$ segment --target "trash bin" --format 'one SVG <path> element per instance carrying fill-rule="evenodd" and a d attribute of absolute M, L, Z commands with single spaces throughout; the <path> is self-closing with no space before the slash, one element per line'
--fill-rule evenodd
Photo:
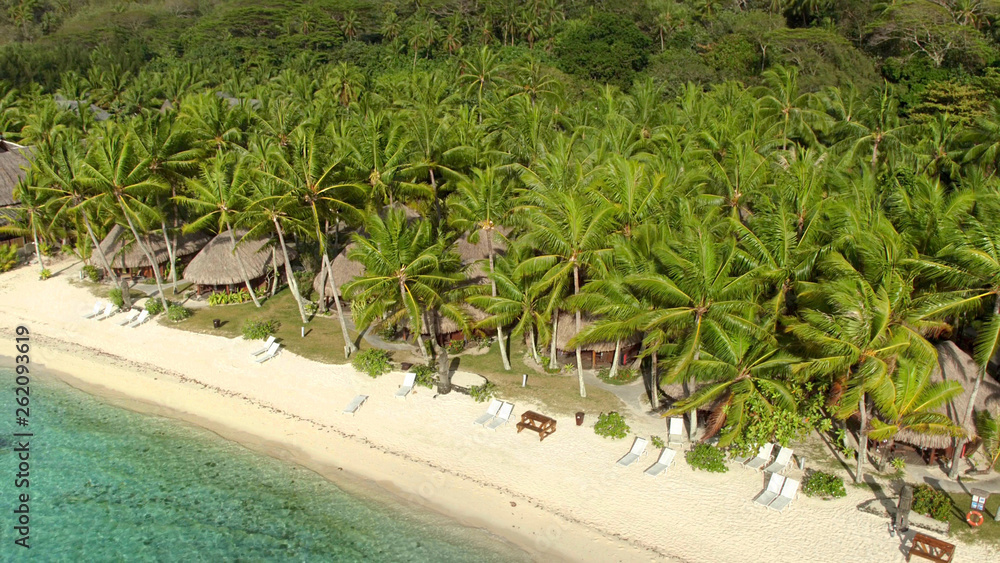
<path fill-rule="evenodd" d="M 221 326 L 221 320 L 219 319 L 213 319 L 212 324 L 213 322 L 213 326 L 215 329 L 219 329 Z"/>
<path fill-rule="evenodd" d="M 576 416 L 576 425 L 580 427 L 583 423 L 584 417 L 584 412 L 577 412 L 575 416 Z"/>

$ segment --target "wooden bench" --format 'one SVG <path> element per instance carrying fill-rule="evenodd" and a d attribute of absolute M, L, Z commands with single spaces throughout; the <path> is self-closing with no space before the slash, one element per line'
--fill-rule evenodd
<path fill-rule="evenodd" d="M 532 411 L 525 411 L 521 416 L 521 422 L 516 424 L 518 434 L 524 429 L 528 429 L 537 432 L 539 435 L 540 441 L 555 432 L 556 428 L 556 421 L 551 418 Z"/>
<path fill-rule="evenodd" d="M 953 559 L 955 549 L 954 545 L 932 537 L 919 533 L 913 536 L 912 544 L 907 557 L 908 562 L 913 555 L 932 561 L 946 563 L 950 563 Z"/>

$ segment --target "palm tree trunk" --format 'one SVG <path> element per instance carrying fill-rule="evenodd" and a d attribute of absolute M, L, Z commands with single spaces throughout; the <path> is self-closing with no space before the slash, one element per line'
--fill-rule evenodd
<path fill-rule="evenodd" d="M 262 307 L 256 296 L 254 288 L 251 286 L 247 270 L 240 256 L 237 252 L 235 236 L 231 226 L 227 222 L 227 228 L 231 244 L 231 250 L 236 260 L 246 287 L 249 292 L 254 304 L 258 308 Z"/>
<path fill-rule="evenodd" d="M 534 360 L 541 367 L 542 362 L 537 350 L 537 346 L 536 339 L 535 328 L 533 324 L 528 327 L 529 333 L 529 344 L 531 349 L 531 353 Z"/>
<path fill-rule="evenodd" d="M 621 353 L 621 339 L 616 339 L 615 350 L 612 365 L 609 371 L 609 377 L 613 379 L 617 375 L 618 367 L 620 361 Z"/>
<path fill-rule="evenodd" d="M 177 278 L 176 271 L 176 263 L 175 250 L 168 235 L 165 221 L 161 220 L 161 228 L 168 255 L 168 258 L 170 266 L 170 272 L 171 280 L 176 291 Z"/>
<path fill-rule="evenodd" d="M 115 285 L 119 285 L 119 281 L 117 275 L 114 273 L 110 263 L 104 253 L 88 219 L 84 212 L 83 217 L 85 227 L 94 247 L 94 251 L 96 251 L 110 277 Z"/>
<path fill-rule="evenodd" d="M 697 408 L 690 410 L 689 417 L 689 439 L 693 442 L 696 434 L 698 421 L 697 416 Z M 693 361 L 697 362 L 700 358 L 700 347 L 694 351 Z M 698 322 L 700 323 L 700 313 Z"/>
<path fill-rule="evenodd" d="M 327 312 L 326 293 L 326 285 L 327 275 L 332 275 L 328 269 L 329 261 L 326 250 L 325 236 L 329 229 L 329 221 L 326 220 L 323 232 L 317 231 L 317 239 L 320 244 L 321 258 L 321 270 L 319 274 L 320 280 L 318 293 L 319 295 L 318 312 L 323 313 Z M 315 204 L 313 208 L 315 211 Z"/>
<path fill-rule="evenodd" d="M 654 350 L 651 357 L 650 380 L 650 400 L 652 409 L 655 410 L 659 409 L 659 399 L 658 395 L 659 387 L 658 360 L 658 353 Z"/>
<path fill-rule="evenodd" d="M 586 390 L 583 377 L 582 356 L 581 346 L 578 344 L 575 351 L 578 373 L 580 396 L 586 398 Z M 580 286 L 579 281 L 579 267 L 574 265 L 574 295 L 578 295 Z M 582 323 L 581 314 L 578 309 L 575 313 L 575 334 L 579 334 L 582 328 Z"/>
<path fill-rule="evenodd" d="M 862 393 L 859 403 L 860 426 L 859 431 L 856 472 L 855 483 L 861 483 L 863 478 L 864 463 L 867 453 L 867 423 L 866 398 L 864 393 Z"/>
<path fill-rule="evenodd" d="M 410 319 L 411 328 L 415 334 L 417 343 L 421 356 L 428 359 L 428 354 L 422 336 L 423 327 L 420 325 L 423 321 L 421 313 L 421 317 Z M 401 300 L 400 305 L 405 308 L 406 298 L 406 290 L 404 281 L 400 278 L 399 283 L 400 294 Z"/>
<path fill-rule="evenodd" d="M 497 290 L 496 283 L 492 276 L 494 273 L 494 250 L 492 240 L 492 231 L 488 229 L 484 229 L 482 234 L 487 237 L 488 255 L 489 265 L 491 277 L 491 296 L 496 298 L 497 294 Z M 511 364 L 504 336 L 502 324 L 498 324 L 497 329 L 497 334 L 500 351 L 503 365 L 505 370 L 511 370 Z M 440 217 L 438 219 L 440 223 Z"/>
<path fill-rule="evenodd" d="M 273 272 L 270 293 L 269 297 L 273 297 L 276 294 L 279 274 L 276 251 L 272 246 L 272 262 Z"/>
<path fill-rule="evenodd" d="M 340 302 L 339 293 L 333 276 L 332 267 L 328 255 L 324 252 L 324 269 L 329 277 L 331 287 L 340 326 L 342 331 L 342 335 L 345 342 L 345 358 L 349 358 L 352 353 L 357 349 L 352 340 L 348 331 L 341 301 Z M 324 280 L 321 288 L 325 289 L 326 282 Z M 321 292 L 321 300 L 324 298 Z"/>
<path fill-rule="evenodd" d="M 550 340 L 550 350 L 549 369 L 558 369 L 557 354 L 557 340 L 558 318 L 559 309 L 553 309 L 553 323 L 552 334 Z"/>
<path fill-rule="evenodd" d="M 40 271 L 44 271 L 45 267 L 40 247 L 39 240 L 37 232 L 37 227 L 35 223 L 34 215 L 32 215 L 32 221 L 31 219 L 32 227 L 32 232 L 35 248 L 35 252 L 39 263 Z"/>
<path fill-rule="evenodd" d="M 299 310 L 301 319 L 304 324 L 308 322 L 301 296 L 299 292 L 298 286 L 293 274 L 287 249 L 284 238 L 283 232 L 277 218 L 272 219 L 272 220 L 279 238 L 279 241 L 283 255 L 286 274 L 288 278 L 288 283 Z"/>
<path fill-rule="evenodd" d="M 168 307 L 163 288 L 162 281 L 157 263 L 153 255 L 143 242 L 128 213 L 123 201 L 119 197 L 119 203 L 131 231 L 139 248 L 150 262 L 159 294 L 160 300 L 165 312 Z"/>

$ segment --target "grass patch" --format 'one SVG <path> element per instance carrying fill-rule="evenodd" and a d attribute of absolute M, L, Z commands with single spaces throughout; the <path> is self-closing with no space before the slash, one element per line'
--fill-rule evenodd
<path fill-rule="evenodd" d="M 952 535 L 965 542 L 974 543 L 978 542 L 1000 547 L 1000 522 L 995 521 L 993 517 L 1000 508 L 1000 494 L 993 494 L 988 498 L 983 512 L 984 522 L 979 528 L 972 529 L 966 522 L 965 517 L 971 506 L 971 495 L 965 494 L 949 494 L 952 502 L 952 508 L 949 519 Z"/>

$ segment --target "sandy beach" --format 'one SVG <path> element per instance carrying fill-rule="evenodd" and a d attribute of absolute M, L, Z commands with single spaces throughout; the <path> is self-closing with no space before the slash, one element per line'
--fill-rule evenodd
<path fill-rule="evenodd" d="M 323 365 L 285 352 L 263 365 L 252 364 L 247 354 L 260 343 L 186 332 L 152 322 L 134 330 L 80 317 L 95 301 L 89 290 L 69 283 L 80 266 L 65 262 L 52 268 L 63 273 L 49 281 L 39 281 L 35 269 L 22 268 L 0 276 L 0 336 L 11 341 L 14 327 L 24 323 L 32 332 L 32 361 L 63 375 L 70 384 L 136 409 L 184 419 L 263 452 L 310 468 L 336 481 L 347 475 L 372 482 L 410 501 L 438 510 L 469 526 L 482 527 L 528 551 L 536 560 L 611 561 L 829 561 L 886 562 L 906 560 L 899 539 L 888 536 L 887 520 L 858 511 L 856 506 L 872 498 L 869 491 L 847 486 L 847 498 L 826 502 L 801 495 L 781 514 L 754 505 L 752 500 L 764 486 L 764 475 L 734 467 L 722 475 L 693 471 L 681 458 L 662 476 L 654 478 L 642 474 L 658 454 L 654 450 L 627 469 L 614 464 L 628 450 L 632 439 L 612 441 L 593 434 L 593 416 L 580 428 L 568 417 L 558 417 L 558 431 L 541 443 L 533 433 L 516 433 L 513 421 L 494 432 L 471 424 L 486 406 L 456 392 L 443 396 L 420 386 L 403 401 L 392 397 L 403 378 L 397 371 L 374 380 L 346 366 Z M 958 544 L 958 561 L 998 561 L 1000 552 L 987 546 Z M 633 430 L 638 436 L 667 435 L 662 419 L 635 420 Z M 355 417 L 342 414 L 341 410 L 357 393 L 371 396 Z M 545 411 L 540 405 L 518 403 L 515 416 L 528 409 Z"/>

